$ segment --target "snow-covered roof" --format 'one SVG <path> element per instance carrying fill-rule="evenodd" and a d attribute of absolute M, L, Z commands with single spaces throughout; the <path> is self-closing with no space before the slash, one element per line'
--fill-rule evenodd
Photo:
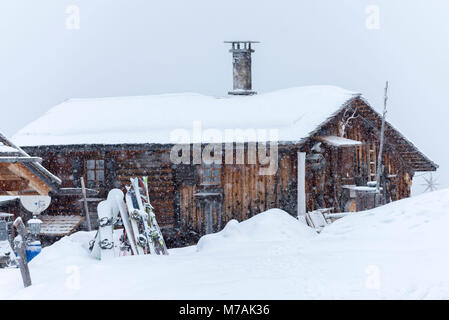
<path fill-rule="evenodd" d="M 0 143 L 0 154 L 9 154 L 13 153 L 14 154 L 20 152 L 17 149 L 6 145 L 1 142 Z"/>
<path fill-rule="evenodd" d="M 22 146 L 57 145 L 147 143 L 174 143 L 170 136 L 177 130 L 186 130 L 191 133 L 190 142 L 209 142 L 207 129 L 215 129 L 224 134 L 225 129 L 267 129 L 278 129 L 279 141 L 300 141 L 349 101 L 360 94 L 332 86 L 309 86 L 281 90 L 252 96 L 238 96 L 219 98 L 192 93 L 126 97 L 87 99 L 70 99 L 52 108 L 42 116 L 19 131 L 13 138 L 14 143 Z M 203 134 L 201 137 L 195 137 L 192 131 L 194 126 L 198 129 L 199 120 Z M 228 140 L 223 136 L 223 142 Z M 264 140 L 261 136 L 257 140 Z M 269 136 L 265 140 L 271 140 Z"/>
<path fill-rule="evenodd" d="M 8 202 L 19 199 L 19 196 L 0 196 L 0 204 L 7 202 Z"/>
<path fill-rule="evenodd" d="M 323 141 L 323 142 L 332 146 L 339 147 L 351 146 L 360 145 L 362 144 L 362 142 L 337 136 L 324 136 L 320 137 L 317 137 L 317 139 Z"/>

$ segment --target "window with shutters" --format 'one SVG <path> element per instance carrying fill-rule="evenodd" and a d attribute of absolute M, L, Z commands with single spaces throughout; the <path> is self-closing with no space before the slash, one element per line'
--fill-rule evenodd
<path fill-rule="evenodd" d="M 105 187 L 104 186 L 105 179 L 104 160 L 100 159 L 90 159 L 85 161 L 85 167 L 87 186 L 89 188 L 97 189 Z"/>

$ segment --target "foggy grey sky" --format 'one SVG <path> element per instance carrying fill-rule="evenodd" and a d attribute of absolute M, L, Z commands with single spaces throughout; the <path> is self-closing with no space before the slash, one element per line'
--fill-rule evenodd
<path fill-rule="evenodd" d="M 335 85 L 363 93 L 373 106 L 380 110 L 385 80 L 390 80 L 390 92 L 388 120 L 429 157 L 441 166 L 436 175 L 440 184 L 439 188 L 449 187 L 449 157 L 447 132 L 449 109 L 449 43 L 449 0 L 370 0 L 261 1 L 163 0 L 2 0 L 0 4 L 0 36 L 3 43 L 0 57 L 1 131 L 9 136 L 56 104 L 69 98 L 139 95 L 173 92 L 193 92 L 221 96 L 231 88 L 231 57 L 223 40 L 259 40 L 253 62 L 253 86 L 259 93 L 294 86 L 322 84 Z M 370 30 L 365 26 L 367 5 L 377 5 L 380 10 L 380 30 Z M 80 8 L 80 30 L 66 29 L 66 8 L 73 3 Z"/>

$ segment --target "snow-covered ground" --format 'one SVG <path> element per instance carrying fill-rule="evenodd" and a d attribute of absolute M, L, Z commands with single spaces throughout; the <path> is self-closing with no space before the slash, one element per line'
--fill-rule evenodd
<path fill-rule="evenodd" d="M 222 232 L 203 237 L 197 246 L 170 250 L 170 256 L 142 256 L 122 257 L 107 261 L 98 261 L 89 256 L 86 247 L 93 234 L 80 232 L 65 238 L 47 248 L 29 264 L 34 285 L 23 290 L 19 270 L 0 270 L 0 299 L 88 299 L 92 298 L 141 299 L 314 299 L 327 298 L 360 299 L 367 298 L 394 299 L 449 299 L 449 189 L 399 201 L 376 209 L 343 218 L 324 229 L 320 235 L 281 210 L 270 210 L 241 223 L 232 220 Z"/>

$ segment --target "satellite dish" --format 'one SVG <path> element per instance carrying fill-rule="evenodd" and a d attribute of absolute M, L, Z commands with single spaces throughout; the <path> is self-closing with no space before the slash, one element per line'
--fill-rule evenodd
<path fill-rule="evenodd" d="M 51 201 L 51 197 L 49 196 L 20 196 L 20 201 L 23 207 L 27 210 L 34 214 L 39 214 L 45 210 L 49 207 Z"/>

